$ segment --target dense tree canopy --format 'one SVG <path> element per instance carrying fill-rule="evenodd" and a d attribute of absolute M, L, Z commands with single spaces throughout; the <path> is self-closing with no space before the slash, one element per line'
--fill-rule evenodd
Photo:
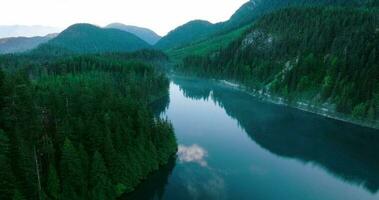
<path fill-rule="evenodd" d="M 378 104 L 379 84 L 379 58 L 378 54 L 379 38 L 379 18 L 377 9 L 349 8 L 341 8 L 327 7 L 325 8 L 294 8 L 281 10 L 265 16 L 252 25 L 251 29 L 238 39 L 233 42 L 226 48 L 208 55 L 198 56 L 190 56 L 184 59 L 184 63 L 181 67 L 182 70 L 235 80 L 248 86 L 253 90 L 284 97 L 289 101 L 302 100 L 308 101 L 312 104 L 333 104 L 336 111 L 349 114 L 358 119 L 379 120 Z"/>
<path fill-rule="evenodd" d="M 1 168 L 0 195 L 1 199 L 113 199 L 126 191 L 130 191 L 151 172 L 167 162 L 176 149 L 176 142 L 171 125 L 166 121 L 155 117 L 148 106 L 152 102 L 168 94 L 168 79 L 150 65 L 142 62 L 144 56 L 153 58 L 155 54 L 145 53 L 70 56 L 66 58 L 56 58 L 44 63 L 34 62 L 32 71 L 26 64 L 30 62 L 27 56 L 20 60 L 20 68 L 15 72 L 0 71 L 0 112 L 0 160 Z M 3 62 L 2 65 L 9 65 L 13 62 Z"/>

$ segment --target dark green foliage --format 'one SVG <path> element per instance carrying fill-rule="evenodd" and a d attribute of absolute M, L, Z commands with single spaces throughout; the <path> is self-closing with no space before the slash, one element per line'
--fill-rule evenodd
<path fill-rule="evenodd" d="M 261 91 L 266 94 L 282 96 L 289 102 L 304 101 L 311 104 L 320 104 L 327 105 L 338 112 L 349 114 L 358 119 L 375 120 L 379 119 L 377 99 L 379 79 L 379 59 L 377 55 L 379 43 L 379 33 L 377 28 L 379 24 L 379 17 L 376 9 L 347 8 L 329 8 L 294 8 L 281 10 L 266 16 L 259 20 L 240 38 L 231 43 L 228 47 L 210 55 L 186 57 L 182 66 L 184 70 L 215 77 L 231 79 L 244 84 L 255 91 Z"/>
<path fill-rule="evenodd" d="M 97 200 L 102 200 L 113 199 L 115 198 L 115 194 L 113 186 L 111 181 L 109 177 L 108 171 L 105 166 L 104 161 L 100 153 L 96 151 L 92 160 L 92 162 L 90 174 L 90 179 L 89 183 L 90 187 L 90 199 Z"/>
<path fill-rule="evenodd" d="M 62 199 L 81 199 L 81 197 L 85 197 L 85 191 L 82 190 L 82 186 L 85 181 L 83 175 L 84 175 L 81 163 L 81 159 L 76 149 L 70 140 L 66 139 L 63 145 L 61 158 L 60 161 L 60 170 L 61 178 L 60 176 L 62 187 Z"/>
<path fill-rule="evenodd" d="M 136 185 L 151 172 L 167 162 L 169 157 L 176 151 L 176 142 L 171 125 L 166 121 L 155 118 L 148 104 L 168 93 L 168 79 L 149 64 L 144 64 L 142 60 L 153 61 L 168 58 L 163 54 L 151 51 L 142 51 L 130 54 L 112 53 L 94 55 L 70 56 L 63 58 L 59 56 L 43 62 L 35 61 L 32 70 L 23 68 L 13 73 L 4 73 L 0 71 L 1 112 L 0 135 L 0 158 L 1 168 L 5 173 L 1 174 L 0 199 L 112 199 L 124 192 L 133 190 Z M 35 55 L 20 55 L 20 66 L 29 63 Z M 14 56 L 3 62 L 10 64 L 18 62 L 12 60 Z"/>
<path fill-rule="evenodd" d="M 10 155 L 10 142 L 8 137 L 4 131 L 0 129 L 0 178 L 1 176 L 0 183 L 0 199 L 5 199 L 8 197 L 12 196 L 15 186 L 14 182 L 15 180 L 10 163 L 9 157 Z"/>
<path fill-rule="evenodd" d="M 19 190 L 15 190 L 14 194 L 12 198 L 12 200 L 25 200 L 25 197 L 21 194 Z"/>
<path fill-rule="evenodd" d="M 60 181 L 56 170 L 54 165 L 50 165 L 48 169 L 48 175 L 46 185 L 46 192 L 49 198 L 54 199 L 59 199 L 60 193 Z"/>

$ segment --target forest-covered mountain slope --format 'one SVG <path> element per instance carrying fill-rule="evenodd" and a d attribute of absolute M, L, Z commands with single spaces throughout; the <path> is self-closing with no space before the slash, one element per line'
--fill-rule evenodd
<path fill-rule="evenodd" d="M 233 42 L 226 48 L 207 55 L 186 57 L 182 66 L 182 70 L 194 72 L 200 74 L 232 80 L 243 84 L 257 93 L 282 97 L 290 104 L 300 102 L 321 107 L 374 123 L 378 123 L 379 117 L 379 58 L 378 54 L 379 40 L 379 13 L 377 9 L 354 8 L 339 8 L 327 7 L 325 8 L 294 8 L 281 10 L 265 16 L 252 25 L 249 31 Z"/>
<path fill-rule="evenodd" d="M 245 26 L 223 34 L 215 35 L 214 37 L 208 38 L 194 42 L 191 44 L 186 45 L 174 48 L 171 48 L 165 51 L 170 57 L 174 62 L 180 61 L 181 60 L 185 57 L 191 55 L 202 55 L 213 52 L 219 50 L 228 46 L 230 42 L 231 42 L 237 38 L 239 38 L 242 34 L 246 32 L 250 26 L 248 25 L 246 26 Z"/>
<path fill-rule="evenodd" d="M 170 32 L 165 36 L 159 40 L 155 46 L 156 48 L 163 49 L 167 49 L 181 46 L 185 44 L 188 44 L 192 42 L 202 38 L 206 38 L 213 29 L 213 24 L 207 21 L 199 20 L 195 20 L 187 23 L 179 27 L 178 27 Z"/>
<path fill-rule="evenodd" d="M 47 47 L 51 48 L 52 47 L 63 49 L 76 53 L 90 53 L 113 52 L 129 52 L 137 50 L 146 48 L 150 48 L 151 46 L 141 39 L 134 35 L 130 33 L 116 29 L 105 29 L 89 24 L 76 24 L 69 27 L 52 40 L 36 49 L 34 51 L 44 50 Z"/>
<path fill-rule="evenodd" d="M 191 23 L 180 26 L 167 35 L 163 37 L 156 47 L 162 49 L 167 49 L 181 47 L 191 45 L 199 40 L 210 39 L 216 36 L 225 34 L 231 31 L 242 27 L 258 19 L 264 15 L 277 10 L 289 7 L 303 7 L 326 6 L 358 7 L 373 7 L 379 5 L 378 0 L 250 0 L 239 8 L 231 17 L 228 21 L 222 22 L 201 27 L 201 32 L 198 31 L 196 26 L 192 29 Z M 177 37 L 175 32 L 184 32 L 189 36 L 185 37 Z M 172 41 L 170 42 L 164 42 L 166 41 Z"/>

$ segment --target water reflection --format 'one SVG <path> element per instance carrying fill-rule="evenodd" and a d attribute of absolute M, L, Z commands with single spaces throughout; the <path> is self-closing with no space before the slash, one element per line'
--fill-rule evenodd
<path fill-rule="evenodd" d="M 163 199 L 165 188 L 168 182 L 168 178 L 169 178 L 175 166 L 175 162 L 176 158 L 172 157 L 169 161 L 167 165 L 161 167 L 160 170 L 150 175 L 148 179 L 144 181 L 138 186 L 134 192 L 127 194 L 124 195 L 118 199 L 122 200 L 145 200 L 149 199 L 154 200 L 158 200 Z"/>
<path fill-rule="evenodd" d="M 158 116 L 165 112 L 167 109 L 169 105 L 170 101 L 170 99 L 168 95 L 166 95 L 155 101 L 150 105 L 155 115 Z"/>
<path fill-rule="evenodd" d="M 179 161 L 183 163 L 192 163 L 190 162 L 196 163 L 203 167 L 206 167 L 207 165 L 205 158 L 207 155 L 207 151 L 203 148 L 196 144 L 189 146 L 179 145 L 177 154 L 178 156 Z"/>
<path fill-rule="evenodd" d="M 357 185 L 361 185 L 373 194 L 379 191 L 379 132 L 376 130 L 369 129 L 325 118 L 297 110 L 260 102 L 248 95 L 227 87 L 201 80 L 193 79 L 177 78 L 173 77 L 172 79 L 180 88 L 185 96 L 195 99 L 211 99 L 224 108 L 228 115 L 238 121 L 241 127 L 245 130 L 249 137 L 262 147 L 279 156 L 296 159 L 302 162 L 320 166 L 338 178 Z M 254 166 L 250 169 L 255 173 L 265 173 L 265 169 Z"/>

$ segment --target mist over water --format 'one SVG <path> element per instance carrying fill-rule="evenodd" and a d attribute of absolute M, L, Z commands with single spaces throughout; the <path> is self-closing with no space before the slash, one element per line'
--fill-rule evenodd
<path fill-rule="evenodd" d="M 321 199 L 362 199 L 367 200 L 379 198 L 379 156 L 374 152 L 379 152 L 379 147 L 375 144 L 379 143 L 379 135 L 378 131 L 349 124 L 289 108 L 262 102 L 244 93 L 212 81 L 188 78 L 172 77 L 170 88 L 170 98 L 166 100 L 165 109 L 159 108 L 165 112 L 161 116 L 166 117 L 172 122 L 177 136 L 179 147 L 175 163 L 171 168 L 156 173 L 166 175 L 167 182 L 148 178 L 149 188 L 160 188 L 159 194 L 154 197 L 142 197 L 134 194 L 134 198 L 141 199 L 300 199 L 304 200 Z"/>

